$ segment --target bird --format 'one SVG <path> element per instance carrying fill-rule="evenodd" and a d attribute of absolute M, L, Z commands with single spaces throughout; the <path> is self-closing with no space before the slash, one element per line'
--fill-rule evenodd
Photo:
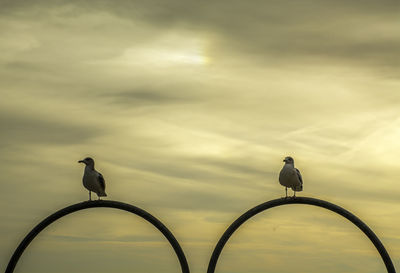
<path fill-rule="evenodd" d="M 86 165 L 84 171 L 83 177 L 82 179 L 83 185 L 88 191 L 89 189 L 89 201 L 91 201 L 91 192 L 96 192 L 99 201 L 101 196 L 108 196 L 105 192 L 105 181 L 101 173 L 100 173 L 94 169 L 94 160 L 90 157 L 86 157 L 85 159 L 77 161 L 79 162 L 77 163 L 83 163 Z"/>
<path fill-rule="evenodd" d="M 285 162 L 285 163 L 279 175 L 279 181 L 281 185 L 285 186 L 286 194 L 285 198 L 289 197 L 287 195 L 287 190 L 289 186 L 294 192 L 293 198 L 294 197 L 296 197 L 296 191 L 302 191 L 303 189 L 303 180 L 300 171 L 296 168 L 294 166 L 294 160 L 292 157 L 288 156 L 282 161 Z"/>

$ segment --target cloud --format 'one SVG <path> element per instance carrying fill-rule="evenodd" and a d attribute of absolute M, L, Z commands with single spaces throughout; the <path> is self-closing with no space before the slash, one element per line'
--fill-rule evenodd
<path fill-rule="evenodd" d="M 85 142 L 99 135 L 101 131 L 101 129 L 94 127 L 81 126 L 79 125 L 64 123 L 66 124 L 61 124 L 53 120 L 43 120 L 30 116 L 24 116 L 20 114 L 8 113 L 3 112 L 0 116 L 0 125 L 2 128 L 6 128 L 3 132 L 0 138 L 0 142 L 2 146 L 15 145 L 19 143 L 41 144 L 52 145 L 62 145 L 75 144 Z"/>
<path fill-rule="evenodd" d="M 270 61 L 274 64 L 285 63 L 290 63 L 294 60 L 322 63 L 327 60 L 356 65 L 367 65 L 371 67 L 389 68 L 397 65 L 400 61 L 393 57 L 397 51 L 400 39 L 395 30 L 397 9 L 388 7 L 393 6 L 391 2 L 379 4 L 369 0 L 367 4 L 339 4 L 333 1 L 326 1 L 319 3 L 304 0 L 300 3 L 294 3 L 289 1 L 271 2 L 259 2 L 249 5 L 240 1 L 211 3 L 207 3 L 171 1 L 166 5 L 153 0 L 143 3 L 135 1 L 120 1 L 118 5 L 110 6 L 104 1 L 91 6 L 91 12 L 108 12 L 119 18 L 147 23 L 147 28 L 155 28 L 165 31 L 173 29 L 194 29 L 213 40 L 210 47 L 210 53 L 221 60 L 229 56 L 245 56 L 261 66 Z M 87 6 L 75 3 L 74 8 L 80 14 L 87 12 Z"/>
<path fill-rule="evenodd" d="M 171 86 L 155 87 L 159 89 L 152 89 L 148 86 L 141 88 L 137 88 L 137 90 L 117 92 L 110 91 L 103 96 L 108 99 L 117 104 L 140 108 L 150 106 L 168 106 L 173 107 L 177 105 L 188 104 L 192 104 L 201 103 L 203 97 L 198 94 L 189 91 L 185 92 L 179 91 L 173 91 L 174 89 L 181 90 L 185 88 L 184 86 Z"/>
<path fill-rule="evenodd" d="M 389 1 L 377 3 L 372 1 L 361 4 L 338 3 L 334 1 L 326 1 L 319 3 L 308 1 L 294 3 L 289 1 L 269 2 L 260 2 L 249 4 L 238 1 L 221 1 L 217 3 L 208 3 L 169 1 L 168 5 L 155 1 L 140 2 L 136 1 L 119 1 L 117 5 L 110 6 L 107 1 L 96 2 L 90 6 L 81 2 L 60 1 L 56 3 L 45 1 L 20 4 L 7 2 L 3 4 L 4 10 L 21 14 L 45 15 L 43 20 L 56 20 L 50 15 L 61 15 L 66 25 L 54 26 L 58 28 L 73 25 L 71 18 L 90 22 L 92 14 L 97 14 L 112 25 L 121 24 L 116 18 L 122 18 L 126 21 L 122 26 L 129 26 L 128 22 L 144 24 L 144 28 L 153 34 L 178 30 L 184 31 L 193 30 L 211 40 L 209 53 L 221 62 L 234 56 L 240 59 L 248 58 L 255 64 L 262 66 L 282 63 L 289 64 L 297 62 L 322 64 L 328 61 L 338 64 L 365 66 L 376 71 L 383 70 L 390 72 L 390 68 L 399 65 L 399 59 L 395 57 L 400 43 L 400 38 L 396 31 L 398 9 Z M 116 34 L 110 33 L 107 24 L 102 23 L 101 32 L 86 22 L 76 35 L 86 32 L 108 34 L 116 38 Z M 143 37 L 150 38 L 135 30 L 134 43 L 141 43 Z M 115 48 L 119 44 L 103 38 L 99 46 L 104 49 L 103 42 Z M 117 30 L 118 41 L 131 41 L 121 36 L 118 32 L 128 34 L 123 27 L 121 32 Z M 94 21 L 96 26 L 101 21 Z M 99 51 L 97 46 L 93 52 Z M 90 51 L 83 51 L 88 55 Z"/>

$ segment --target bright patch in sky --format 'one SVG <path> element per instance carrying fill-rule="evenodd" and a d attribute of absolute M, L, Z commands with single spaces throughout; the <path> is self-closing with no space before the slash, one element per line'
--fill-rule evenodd
<path fill-rule="evenodd" d="M 206 55 L 204 41 L 197 38 L 190 38 L 177 35 L 170 35 L 172 36 L 163 37 L 152 42 L 144 47 L 132 47 L 128 48 L 119 56 L 110 61 L 112 63 L 122 65 L 143 65 L 166 66 L 193 65 L 206 65 L 209 60 Z"/>

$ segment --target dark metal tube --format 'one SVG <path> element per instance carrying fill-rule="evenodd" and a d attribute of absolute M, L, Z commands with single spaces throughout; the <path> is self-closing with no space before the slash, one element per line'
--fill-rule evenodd
<path fill-rule="evenodd" d="M 67 215 L 84 209 L 101 207 L 114 208 L 130 212 L 143 218 L 149 222 L 159 230 L 167 239 L 173 248 L 177 256 L 181 266 L 182 273 L 189 273 L 189 267 L 183 251 L 178 242 L 173 235 L 164 224 L 163 224 L 156 218 L 144 210 L 132 205 L 116 201 L 104 200 L 99 200 L 95 201 L 87 201 L 75 204 L 64 208 L 47 217 L 31 230 L 21 242 L 15 251 L 10 260 L 6 269 L 5 273 L 11 273 L 14 271 L 15 267 L 23 252 L 34 238 L 44 229 L 52 223 L 61 218 Z"/>
<path fill-rule="evenodd" d="M 378 251 L 386 267 L 388 273 L 395 273 L 395 269 L 388 253 L 382 243 L 370 228 L 356 216 L 343 208 L 339 206 L 323 200 L 306 197 L 297 197 L 293 198 L 282 198 L 268 201 L 257 206 L 247 211 L 231 224 L 219 240 L 211 256 L 208 268 L 207 273 L 214 273 L 218 259 L 223 248 L 230 237 L 240 226 L 250 218 L 261 212 L 274 207 L 291 204 L 303 204 L 312 205 L 324 208 L 334 212 L 346 218 L 363 231 L 363 232 L 372 242 Z"/>

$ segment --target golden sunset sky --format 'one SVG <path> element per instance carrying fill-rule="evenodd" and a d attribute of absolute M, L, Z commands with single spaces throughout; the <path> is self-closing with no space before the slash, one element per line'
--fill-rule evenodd
<path fill-rule="evenodd" d="M 87 200 L 88 195 L 81 181 L 84 166 L 76 162 L 89 155 L 96 160 L 96 168 L 105 176 L 108 198 L 132 204 L 148 211 L 158 218 L 172 231 L 184 250 L 192 273 L 204 273 L 215 245 L 227 227 L 245 211 L 263 202 L 284 196 L 284 188 L 277 182 L 284 156 L 292 155 L 304 178 L 304 191 L 297 195 L 323 199 L 341 206 L 357 215 L 376 233 L 387 249 L 396 268 L 400 270 L 400 1 L 285 0 L 275 1 L 195 1 L 191 0 L 13 1 L 1 0 L 0 5 L 0 177 L 1 181 L 0 268 L 3 272 L 14 250 L 25 235 L 44 218 L 63 207 Z M 228 242 L 215 269 L 220 273 L 356 272 L 371 273 L 386 272 L 378 253 L 367 237 L 347 220 L 321 208 L 300 205 L 280 207 L 258 215 L 241 227 Z M 14 272 L 50 273 L 155 272 L 171 273 L 180 271 L 178 260 L 166 239 L 152 226 L 140 218 L 124 212 L 105 208 L 85 210 L 63 218 L 43 231 L 26 250 Z"/>

